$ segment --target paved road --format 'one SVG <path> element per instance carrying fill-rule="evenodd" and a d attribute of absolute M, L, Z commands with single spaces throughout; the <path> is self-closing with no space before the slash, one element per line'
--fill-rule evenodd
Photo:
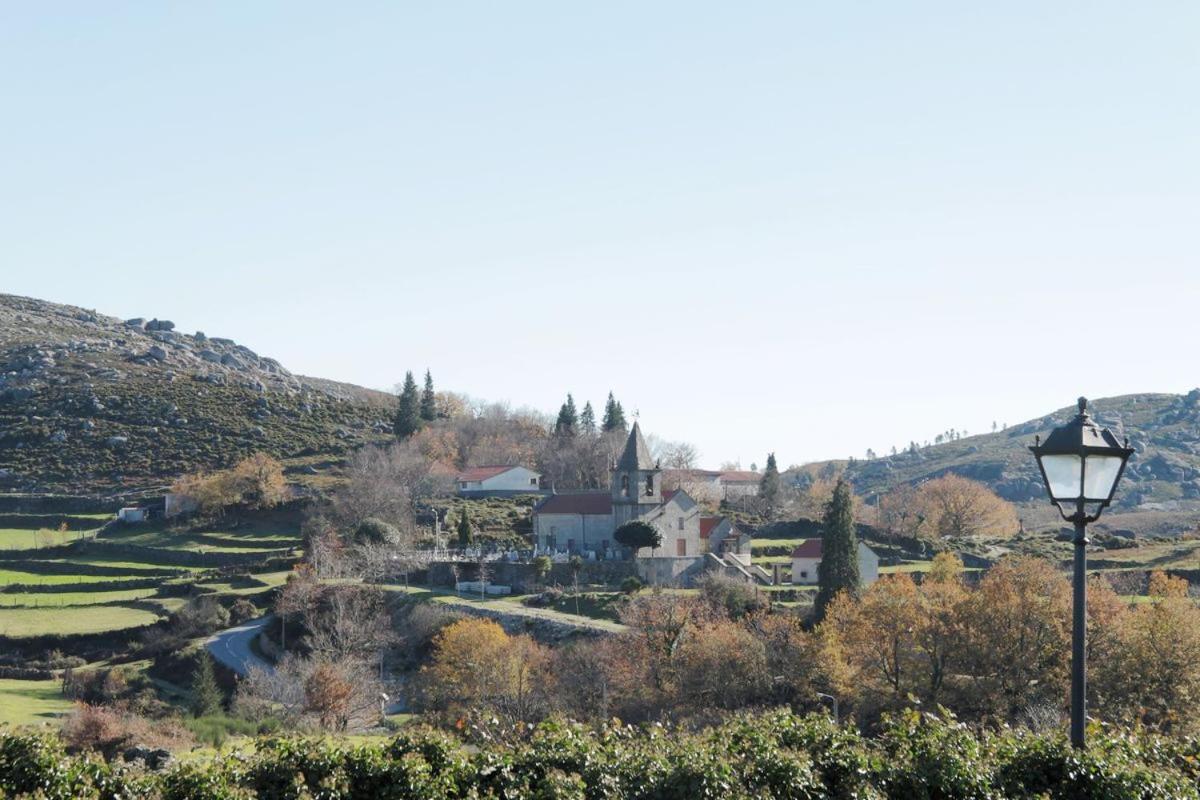
<path fill-rule="evenodd" d="M 243 677 L 248 674 L 250 667 L 255 666 L 268 670 L 272 669 L 271 664 L 255 653 L 250 645 L 263 628 L 273 620 L 273 615 L 267 615 L 220 632 L 207 639 L 204 645 L 214 659 Z"/>

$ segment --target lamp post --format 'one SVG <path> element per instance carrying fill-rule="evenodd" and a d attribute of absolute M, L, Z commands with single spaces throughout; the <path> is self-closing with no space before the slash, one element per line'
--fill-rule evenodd
<path fill-rule="evenodd" d="M 1111 501 L 1132 451 L 1126 438 L 1123 444 L 1106 428 L 1099 427 L 1087 412 L 1087 399 L 1082 397 L 1078 401 L 1079 413 L 1071 422 L 1052 431 L 1043 443 L 1038 436 L 1030 449 L 1036 459 L 1051 500 L 1065 520 L 1074 524 L 1073 624 L 1072 628 L 1071 743 L 1076 749 L 1085 747 L 1086 692 L 1086 525 L 1097 520 Z"/>

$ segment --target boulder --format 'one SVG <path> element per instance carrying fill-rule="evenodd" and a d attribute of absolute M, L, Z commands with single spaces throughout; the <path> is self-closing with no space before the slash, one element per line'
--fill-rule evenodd
<path fill-rule="evenodd" d="M 130 327 L 142 328 L 146 322 L 145 318 L 138 318 L 132 318 L 124 321 L 124 325 Z"/>
<path fill-rule="evenodd" d="M 128 438 L 124 436 L 110 436 L 105 441 L 105 445 L 110 448 L 120 448 L 126 446 L 128 443 Z"/>
<path fill-rule="evenodd" d="M 167 353 L 165 349 L 156 345 L 149 348 L 148 353 L 149 357 L 158 361 L 164 361 L 167 357 Z"/>
<path fill-rule="evenodd" d="M 206 349 L 199 352 L 200 359 L 213 363 L 221 363 L 221 355 L 210 349 Z"/>
<path fill-rule="evenodd" d="M 174 329 L 175 325 L 172 321 L 166 320 L 159 320 L 156 318 L 146 323 L 145 328 L 148 331 L 170 331 Z"/>

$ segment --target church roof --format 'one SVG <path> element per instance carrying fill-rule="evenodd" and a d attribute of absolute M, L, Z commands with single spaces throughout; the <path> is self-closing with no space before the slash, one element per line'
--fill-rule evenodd
<path fill-rule="evenodd" d="M 609 492 L 586 492 L 582 493 L 554 494 L 549 497 L 538 506 L 536 510 L 537 514 L 557 514 L 612 515 L 612 498 Z"/>
<path fill-rule="evenodd" d="M 617 469 L 623 471 L 648 471 L 656 468 L 648 446 L 641 432 L 639 424 L 635 421 L 623 452 L 617 464 Z"/>

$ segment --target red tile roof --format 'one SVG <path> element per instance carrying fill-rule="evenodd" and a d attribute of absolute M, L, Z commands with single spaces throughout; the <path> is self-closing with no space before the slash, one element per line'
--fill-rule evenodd
<path fill-rule="evenodd" d="M 823 540 L 819 538 L 806 540 L 794 549 L 791 555 L 792 559 L 799 558 L 821 558 L 823 551 Z"/>
<path fill-rule="evenodd" d="M 664 504 L 670 501 L 680 490 L 678 489 L 671 489 L 662 491 L 662 500 Z"/>
<path fill-rule="evenodd" d="M 485 465 L 483 466 L 468 467 L 458 474 L 456 480 L 460 482 L 472 482 L 485 480 L 496 476 L 508 471 L 516 468 L 516 465 Z"/>
<path fill-rule="evenodd" d="M 707 539 L 716 526 L 723 521 L 723 517 L 713 516 L 702 516 L 700 519 L 700 531 L 701 537 Z"/>
<path fill-rule="evenodd" d="M 536 512 L 540 514 L 572 514 L 595 515 L 608 515 L 612 513 L 612 498 L 609 492 L 590 492 L 588 493 L 560 494 L 551 495 L 537 507 Z"/>

